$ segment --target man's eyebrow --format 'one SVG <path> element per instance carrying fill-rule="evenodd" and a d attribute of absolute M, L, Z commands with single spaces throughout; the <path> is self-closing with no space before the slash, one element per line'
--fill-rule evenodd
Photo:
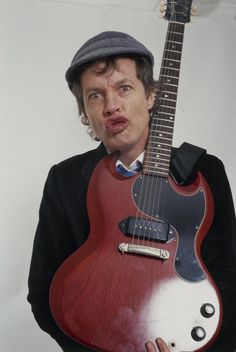
<path fill-rule="evenodd" d="M 120 80 L 114 83 L 116 84 L 113 85 L 118 86 L 124 84 L 130 83 L 134 83 L 134 81 L 132 79 L 128 78 L 124 78 Z"/>
<path fill-rule="evenodd" d="M 124 84 L 134 84 L 134 80 L 133 80 L 129 78 L 122 78 L 122 79 L 115 82 L 114 83 L 113 85 L 115 88 L 120 86 Z M 103 89 L 103 87 L 101 87 L 94 85 L 95 86 L 87 87 L 85 90 L 85 94 L 87 94 L 91 92 L 95 92 L 102 91 Z"/>
<path fill-rule="evenodd" d="M 92 86 L 87 88 L 86 88 L 84 92 L 86 93 L 84 94 L 87 94 L 91 92 L 95 92 L 103 90 L 101 88 L 101 87 Z"/>

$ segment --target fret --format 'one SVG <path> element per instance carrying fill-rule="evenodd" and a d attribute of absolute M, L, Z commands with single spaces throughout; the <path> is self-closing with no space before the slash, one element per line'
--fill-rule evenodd
<path fill-rule="evenodd" d="M 169 162 L 169 160 L 168 155 L 164 155 L 158 154 L 156 155 L 151 158 L 147 158 L 148 161 L 149 159 L 151 163 L 153 159 L 156 158 L 157 158 L 158 161 L 165 162 Z"/>
<path fill-rule="evenodd" d="M 162 90 L 161 95 L 162 96 L 166 96 L 167 94 L 167 96 L 172 98 L 170 99 L 175 99 L 175 101 L 177 97 L 177 93 L 176 91 L 168 90 Z M 172 86 L 171 87 L 172 89 Z"/>
<path fill-rule="evenodd" d="M 171 130 L 173 131 L 173 123 L 169 124 L 169 121 L 157 120 L 153 125 L 153 130 L 155 131 L 159 131 L 161 129 L 167 130 L 165 131 L 168 132 Z"/>
<path fill-rule="evenodd" d="M 165 55 L 164 56 L 167 60 L 167 58 L 171 59 L 170 58 L 169 56 L 168 58 L 168 54 L 172 53 L 181 54 L 181 51 L 177 50 L 170 49 L 166 49 L 164 52 Z M 173 60 L 180 62 L 180 60 L 174 59 Z"/>
<path fill-rule="evenodd" d="M 173 134 L 173 129 L 171 126 L 167 132 L 166 126 L 164 127 L 155 128 L 157 129 L 155 130 L 150 132 L 150 138 L 156 135 L 156 136 L 160 137 L 164 136 L 167 138 L 170 137 L 172 138 Z M 159 134 L 157 135 L 157 132 L 163 134 L 160 136 Z"/>
<path fill-rule="evenodd" d="M 149 168 L 153 169 L 153 170 L 158 168 L 158 171 L 167 172 L 168 172 L 169 164 L 165 164 L 167 165 L 163 164 L 163 165 L 160 163 L 154 163 L 150 165 Z"/>
<path fill-rule="evenodd" d="M 157 156 L 161 156 L 163 158 L 167 160 L 168 159 L 168 155 L 170 150 L 169 151 L 169 147 L 171 147 L 170 143 L 169 145 L 168 143 L 168 148 L 161 148 L 157 147 L 157 146 L 152 148 L 152 150 L 147 153 L 146 157 L 149 158 L 156 158 Z"/>
<path fill-rule="evenodd" d="M 176 94 L 174 95 L 166 93 L 165 95 L 160 97 L 159 100 L 160 101 L 164 101 L 164 100 L 168 102 L 170 101 L 171 103 L 171 101 L 174 102 L 172 101 L 176 102 Z"/>
<path fill-rule="evenodd" d="M 158 155 L 157 154 L 168 156 L 170 151 L 171 151 L 172 146 L 168 142 L 168 144 L 161 143 L 155 144 L 157 143 L 153 144 L 152 149 L 152 154 Z"/>
<path fill-rule="evenodd" d="M 171 132 L 165 130 L 167 129 L 173 131 L 173 126 L 164 125 L 159 123 L 160 124 L 156 124 L 153 129 L 155 130 L 153 131 L 160 131 L 168 133 L 169 133 Z"/>
<path fill-rule="evenodd" d="M 172 139 L 170 138 L 168 138 L 156 137 L 154 141 L 152 138 L 152 136 L 150 136 L 150 139 L 152 139 L 151 141 L 155 143 L 160 143 L 164 145 L 169 145 L 171 146 Z"/>
<path fill-rule="evenodd" d="M 177 31 L 176 30 L 178 27 L 178 32 L 183 33 L 184 33 L 184 29 L 185 29 L 184 23 L 181 22 L 171 21 L 170 20 L 168 29 L 167 33 L 168 33 L 173 30 Z"/>
<path fill-rule="evenodd" d="M 157 119 L 159 120 L 155 123 L 153 123 L 153 128 L 154 130 L 158 130 L 160 128 L 168 128 L 173 130 L 174 128 L 174 122 L 172 121 L 161 119 Z"/>
<path fill-rule="evenodd" d="M 169 36 L 177 34 L 175 35 L 183 35 L 183 33 L 181 31 L 179 32 L 175 30 L 169 30 L 168 33 Z"/>
<path fill-rule="evenodd" d="M 171 150 L 171 145 L 169 144 L 160 144 L 162 145 L 158 144 L 160 145 L 158 146 L 153 147 L 152 151 L 156 153 L 167 152 L 169 155 L 169 153 Z"/>
<path fill-rule="evenodd" d="M 154 171 L 157 167 L 158 169 L 158 171 L 164 172 L 168 172 L 169 170 L 168 171 L 169 167 L 169 163 L 167 164 L 161 165 L 161 164 L 156 162 L 156 163 L 149 164 L 148 168 L 153 170 Z"/>
<path fill-rule="evenodd" d="M 150 156 L 147 156 L 147 160 L 153 160 L 154 158 L 156 159 L 157 157 L 158 161 L 160 160 L 165 161 L 163 160 L 168 161 L 169 161 L 168 156 L 167 154 L 159 153 L 151 153 L 154 155 Z"/>
<path fill-rule="evenodd" d="M 166 57 L 165 60 L 167 60 L 175 62 L 179 62 L 179 63 L 182 61 L 172 58 L 172 59 L 168 57 Z M 168 53 L 181 53 L 178 51 L 172 50 L 168 50 L 167 49 Z"/>
<path fill-rule="evenodd" d="M 161 74 L 160 77 L 161 83 L 164 84 L 173 85 L 177 87 L 178 87 L 178 80 L 180 79 L 172 77 L 171 77 L 167 74 L 168 75 Z"/>
<path fill-rule="evenodd" d="M 173 123 L 174 123 L 174 118 L 173 114 L 167 111 L 159 111 L 159 112 L 156 118 L 159 118 L 164 120 L 169 121 Z"/>
<path fill-rule="evenodd" d="M 172 147 L 170 146 L 172 145 L 168 144 L 168 148 L 163 148 L 158 147 L 157 145 L 153 145 L 151 150 L 147 153 L 146 157 L 148 158 L 149 157 L 153 157 L 153 156 L 157 157 L 157 155 L 160 155 L 165 158 L 168 157 L 169 151 L 170 150 L 169 147 Z"/>
<path fill-rule="evenodd" d="M 167 68 L 180 69 L 180 61 L 176 60 L 164 59 L 163 64 L 164 67 Z"/>
<path fill-rule="evenodd" d="M 155 153 L 154 155 L 154 152 L 152 156 L 148 156 L 146 159 L 146 161 L 148 161 L 152 162 L 152 160 L 155 160 L 155 162 L 157 157 L 159 162 L 160 159 L 161 160 L 163 160 L 161 161 L 165 160 L 165 162 L 169 161 L 168 155 L 162 154 L 162 155 L 160 153 L 158 154 Z M 161 158 L 160 155 L 162 156 Z"/>
<path fill-rule="evenodd" d="M 174 119 L 175 109 L 173 107 L 169 107 L 165 105 L 161 104 L 159 105 L 159 109 L 161 113 L 165 113 L 171 115 Z"/>
<path fill-rule="evenodd" d="M 180 61 L 181 61 L 181 59 L 182 53 L 180 52 L 175 51 L 171 50 L 173 51 L 166 50 L 164 53 L 165 60 L 166 59 L 174 59 Z"/>
<path fill-rule="evenodd" d="M 152 140 L 152 143 L 156 144 L 155 149 L 156 150 L 157 148 L 157 152 L 154 153 L 157 154 L 159 152 L 160 148 L 159 149 L 157 145 L 160 144 L 161 144 L 166 147 L 166 150 L 168 150 L 167 147 L 171 147 L 172 146 L 172 142 L 171 139 L 158 138 L 160 139 L 155 141 Z M 169 151 L 170 153 L 170 150 Z"/>
<path fill-rule="evenodd" d="M 153 154 L 152 156 L 146 159 L 146 164 L 151 165 L 155 160 L 155 162 L 159 161 L 159 160 L 163 162 L 164 159 L 164 162 L 167 166 L 170 161 L 169 157 L 166 155 L 167 156 L 163 159 L 164 158 L 157 159 L 156 154 Z"/>
<path fill-rule="evenodd" d="M 167 40 L 170 40 L 174 42 L 182 43 L 183 39 L 183 35 L 182 33 L 172 32 L 168 32 L 168 36 Z"/>
<path fill-rule="evenodd" d="M 172 102 L 170 101 L 175 102 L 176 102 L 176 99 L 171 99 L 168 95 L 167 93 L 165 96 L 159 98 L 159 101 L 163 101 L 170 102 L 168 101 Z"/>
<path fill-rule="evenodd" d="M 146 174 L 151 175 L 155 175 L 165 178 L 167 178 L 169 174 L 169 170 L 160 170 L 156 171 L 158 170 L 154 167 L 155 168 L 144 168 L 144 169 L 143 173 Z"/>
<path fill-rule="evenodd" d="M 162 70 L 163 69 L 164 70 L 168 69 L 166 70 L 171 70 L 180 71 L 178 70 L 180 69 L 169 66 L 163 66 Z"/>
<path fill-rule="evenodd" d="M 149 158 L 149 161 L 150 165 L 157 163 L 167 166 L 165 165 L 168 165 L 169 159 L 165 158 L 163 159 L 159 158 L 161 159 L 156 159 L 156 156 L 151 157 L 153 158 Z"/>
<path fill-rule="evenodd" d="M 173 131 L 172 127 L 170 131 L 166 131 L 165 129 L 167 128 L 165 126 L 164 130 L 160 128 L 159 130 L 158 128 L 158 132 L 162 134 L 161 136 L 159 135 L 158 135 L 159 137 L 165 136 L 166 138 L 174 136 L 173 135 Z M 152 132 L 151 131 L 150 136 L 152 136 L 156 135 L 156 130 Z"/>
<path fill-rule="evenodd" d="M 169 164 L 169 160 L 159 160 L 161 159 L 155 160 L 154 158 L 151 160 L 147 160 L 147 161 L 149 165 L 149 167 L 158 167 L 164 169 L 164 168 L 168 168 Z"/>
<path fill-rule="evenodd" d="M 157 116 L 154 118 L 153 119 L 153 124 L 155 125 L 159 120 L 161 121 L 165 121 L 167 123 L 172 123 L 170 124 L 174 125 L 174 119 L 173 115 L 165 112 L 159 112 Z"/>
<path fill-rule="evenodd" d="M 160 97 L 159 102 L 160 106 L 167 106 L 171 108 L 176 106 L 176 100 L 166 99 L 162 97 Z"/>
<path fill-rule="evenodd" d="M 164 98 L 160 97 L 159 100 L 159 107 L 163 108 L 168 107 L 170 109 L 174 109 L 176 104 L 176 101 L 170 100 L 168 100 Z M 161 110 L 160 108 L 160 112 L 162 112 Z M 171 111 L 166 111 L 169 112 Z"/>
<path fill-rule="evenodd" d="M 170 68 L 167 68 L 163 67 L 161 72 L 162 72 L 163 75 L 167 75 L 171 76 L 175 78 L 178 78 L 179 76 L 179 69 L 178 71 L 174 69 Z"/>
<path fill-rule="evenodd" d="M 173 106 L 171 107 L 165 104 L 164 103 L 166 102 L 159 104 L 159 109 L 161 113 L 166 113 L 173 117 L 174 119 L 175 111 L 175 106 Z M 170 105 L 170 103 L 174 104 L 173 102 L 169 102 Z"/>
<path fill-rule="evenodd" d="M 160 98 L 159 101 L 160 112 L 164 112 L 160 110 L 164 109 L 163 108 L 167 107 L 171 109 L 175 110 L 176 104 L 176 100 L 168 99 L 164 98 Z"/>
<path fill-rule="evenodd" d="M 164 132 L 162 132 L 158 134 L 158 137 L 156 137 L 156 133 L 152 134 L 151 132 L 150 134 L 150 138 L 155 138 L 163 140 L 168 140 L 172 141 L 172 139 L 173 133 L 169 134 L 171 133 L 168 134 Z M 157 141 L 158 143 L 158 140 Z"/>
<path fill-rule="evenodd" d="M 159 126 L 161 127 L 157 130 L 159 131 L 163 134 L 164 132 L 167 136 L 169 135 L 173 135 L 173 129 L 174 128 L 170 127 L 169 128 L 169 131 L 166 130 L 168 127 L 164 126 Z M 156 133 L 156 130 L 152 131 L 154 132 L 153 135 L 157 134 Z M 152 135 L 151 133 L 150 135 Z"/>
<path fill-rule="evenodd" d="M 168 50 L 173 50 L 179 52 L 183 51 L 182 50 L 182 43 L 179 43 L 175 41 L 174 42 L 169 40 L 168 39 L 165 47 L 165 51 Z"/>
<path fill-rule="evenodd" d="M 168 166 L 169 160 L 158 157 L 158 159 L 157 160 L 159 165 L 163 165 Z M 152 163 L 152 161 L 150 161 L 148 162 Z"/>
<path fill-rule="evenodd" d="M 162 84 L 162 92 L 159 94 L 163 95 L 165 93 L 170 93 L 175 94 L 176 98 L 177 96 L 177 92 L 178 88 L 177 90 L 178 87 L 174 85 L 164 84 Z"/>

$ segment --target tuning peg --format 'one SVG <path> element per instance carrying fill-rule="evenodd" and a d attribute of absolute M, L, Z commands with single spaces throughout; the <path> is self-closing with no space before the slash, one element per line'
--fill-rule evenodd
<path fill-rule="evenodd" d="M 197 14 L 197 6 L 196 5 L 192 5 L 191 10 L 191 14 L 192 16 L 196 16 Z"/>
<path fill-rule="evenodd" d="M 164 13 L 165 9 L 165 5 L 164 1 L 161 1 L 160 4 L 160 13 Z"/>

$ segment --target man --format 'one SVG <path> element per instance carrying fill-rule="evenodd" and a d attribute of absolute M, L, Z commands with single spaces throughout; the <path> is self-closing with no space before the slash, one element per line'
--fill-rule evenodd
<path fill-rule="evenodd" d="M 142 162 L 149 131 L 150 118 L 157 90 L 157 85 L 153 78 L 153 56 L 147 48 L 127 34 L 118 32 L 104 32 L 87 41 L 76 54 L 66 74 L 68 85 L 76 97 L 82 121 L 89 126 L 90 133 L 94 138 L 103 141 L 99 147 L 82 155 L 73 157 L 53 167 L 48 176 L 40 209 L 40 217 L 34 243 L 29 280 L 29 291 L 28 300 L 31 304 L 33 313 L 40 327 L 51 335 L 66 352 L 77 351 L 91 351 L 68 337 L 58 328 L 51 314 L 48 301 L 51 282 L 56 271 L 63 262 L 68 257 L 86 241 L 90 226 L 86 208 L 86 197 L 89 181 L 95 167 L 100 160 L 109 153 L 118 151 L 117 166 L 121 165 L 125 172 L 133 171 L 135 164 Z M 217 283 L 222 297 L 224 312 L 222 328 L 217 340 L 207 351 L 214 352 L 234 352 L 236 345 L 234 321 L 236 310 L 235 296 L 236 292 L 235 217 L 230 189 L 223 165 L 216 157 L 204 155 L 198 160 L 197 167 L 204 175 L 212 191 L 215 205 L 215 213 L 213 223 L 202 245 L 202 256 L 208 269 Z M 160 337 L 155 341 L 146 341 L 146 351 L 153 352 L 158 347 L 160 352 L 168 352 L 169 348 Z M 192 173 L 186 183 L 193 179 Z M 174 156 L 179 151 L 173 150 Z"/>

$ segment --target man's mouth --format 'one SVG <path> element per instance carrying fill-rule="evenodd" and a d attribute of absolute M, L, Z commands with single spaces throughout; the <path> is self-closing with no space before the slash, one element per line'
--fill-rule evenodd
<path fill-rule="evenodd" d="M 117 116 L 119 117 L 114 117 L 108 118 L 105 124 L 105 129 L 113 133 L 118 133 L 123 131 L 128 125 L 128 120 L 126 117 L 122 116 Z"/>

